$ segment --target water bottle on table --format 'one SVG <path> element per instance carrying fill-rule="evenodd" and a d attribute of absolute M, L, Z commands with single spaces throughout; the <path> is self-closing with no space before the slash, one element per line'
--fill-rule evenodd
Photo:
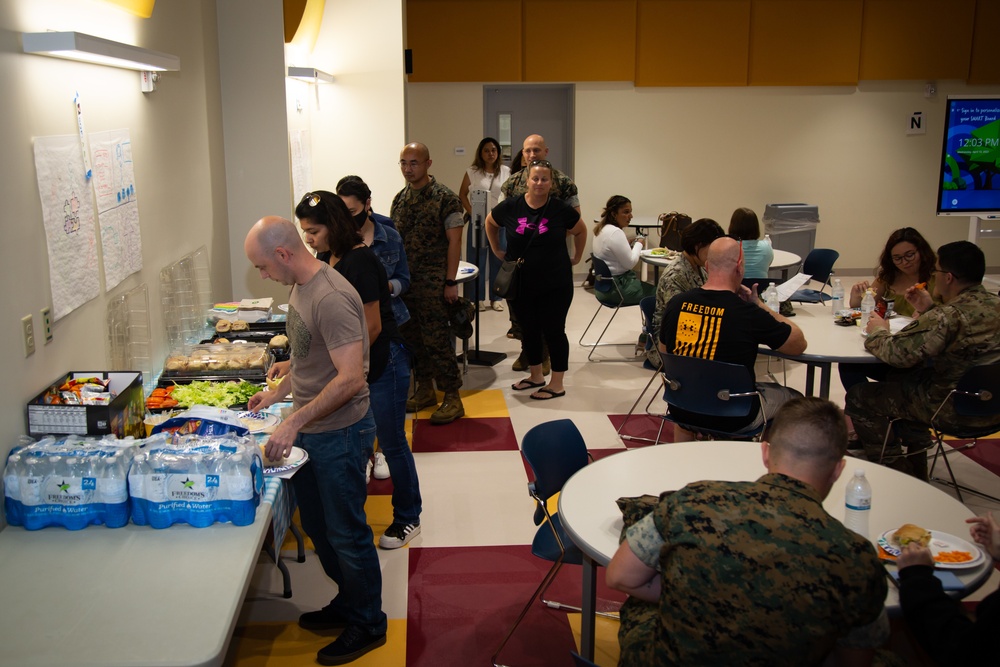
<path fill-rule="evenodd" d="M 863 469 L 856 469 L 853 478 L 849 481 L 845 491 L 845 514 L 844 525 L 865 538 L 869 538 L 869 521 L 871 506 L 872 490 Z"/>
<path fill-rule="evenodd" d="M 833 316 L 836 319 L 840 317 L 845 307 L 845 290 L 839 278 L 834 280 L 832 291 L 832 299 L 831 304 Z"/>
<path fill-rule="evenodd" d="M 777 289 L 774 282 L 770 282 L 769 286 L 765 292 L 765 302 L 768 308 L 775 313 L 779 312 L 780 308 Z"/>
<path fill-rule="evenodd" d="M 873 290 L 869 287 L 866 291 L 861 303 L 861 316 L 859 324 L 863 329 L 867 327 L 868 322 L 871 315 L 875 309 L 875 298 Z"/>

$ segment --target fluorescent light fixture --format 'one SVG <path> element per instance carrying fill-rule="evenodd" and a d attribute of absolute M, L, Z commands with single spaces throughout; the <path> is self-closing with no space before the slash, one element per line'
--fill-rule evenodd
<path fill-rule="evenodd" d="M 22 33 L 22 43 L 24 52 L 142 71 L 177 71 L 181 68 L 179 57 L 97 37 L 77 32 L 44 32 L 40 33 Z"/>
<path fill-rule="evenodd" d="M 287 76 L 293 78 L 312 83 L 334 83 L 334 77 L 326 72 L 310 67 L 301 67 L 289 66 Z"/>

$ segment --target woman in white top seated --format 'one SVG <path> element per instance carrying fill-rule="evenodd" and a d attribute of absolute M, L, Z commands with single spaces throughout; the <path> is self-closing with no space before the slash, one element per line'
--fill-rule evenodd
<path fill-rule="evenodd" d="M 639 258 L 644 245 L 644 238 L 638 235 L 634 243 L 630 245 L 623 229 L 628 226 L 633 217 L 631 201 L 624 196 L 614 195 L 608 201 L 602 215 L 594 230 L 593 255 L 607 263 L 618 289 L 606 292 L 595 292 L 599 301 L 611 304 L 619 304 L 619 289 L 621 293 L 621 305 L 637 305 L 643 297 L 655 295 L 655 286 L 641 281 L 633 269 Z"/>
<path fill-rule="evenodd" d="M 768 271 L 773 259 L 774 253 L 769 240 L 760 240 L 761 235 L 759 221 L 755 212 L 751 208 L 737 208 L 732 215 L 728 231 L 729 235 L 740 240 L 742 246 L 745 265 L 745 279 L 768 279 Z"/>

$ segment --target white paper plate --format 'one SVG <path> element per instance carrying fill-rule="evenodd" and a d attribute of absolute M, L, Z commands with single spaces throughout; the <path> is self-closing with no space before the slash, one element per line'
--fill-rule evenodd
<path fill-rule="evenodd" d="M 255 434 L 263 432 L 268 429 L 275 426 L 281 422 L 281 418 L 276 415 L 269 413 L 243 411 L 237 414 L 237 418 L 240 420 L 241 424 L 249 429 L 250 434 Z"/>
<path fill-rule="evenodd" d="M 962 551 L 972 553 L 972 559 L 966 562 L 956 563 L 935 561 L 935 567 L 942 569 L 960 569 L 977 566 L 984 560 L 983 552 L 975 545 L 961 538 L 943 532 L 931 530 L 932 537 L 929 547 L 933 556 L 945 551 Z M 899 547 L 890 540 L 896 528 L 885 531 L 879 538 L 878 543 L 887 554 L 893 558 L 898 557 L 901 552 Z"/>
<path fill-rule="evenodd" d="M 671 252 L 669 249 L 657 248 L 653 248 L 651 249 L 645 249 L 641 251 L 641 256 L 656 257 L 660 257 L 667 258 Z M 664 251 L 662 252 L 653 252 L 657 250 Z"/>
<path fill-rule="evenodd" d="M 267 466 L 268 461 L 265 461 L 264 474 L 276 476 L 284 476 L 284 474 L 294 470 L 306 463 L 308 460 L 308 454 L 305 450 L 293 446 L 291 453 L 284 460 L 280 466 Z"/>

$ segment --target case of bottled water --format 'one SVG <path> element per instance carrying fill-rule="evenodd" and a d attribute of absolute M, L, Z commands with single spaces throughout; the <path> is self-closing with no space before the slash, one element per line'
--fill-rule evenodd
<path fill-rule="evenodd" d="M 176 523 L 187 523 L 196 527 L 205 527 L 217 522 L 229 522 L 241 526 L 253 523 L 263 487 L 263 474 L 260 450 L 253 439 L 231 433 L 220 436 L 185 435 L 180 437 L 162 434 L 152 436 L 136 454 L 128 478 L 132 522 L 138 525 L 150 525 L 155 528 L 165 528 Z"/>
<path fill-rule="evenodd" d="M 26 438 L 11 450 L 4 472 L 4 509 L 8 524 L 34 530 L 52 526 L 61 526 L 71 530 L 78 530 L 93 524 L 103 524 L 112 528 L 123 527 L 129 520 L 127 475 L 134 454 L 139 447 L 133 439 L 118 440 L 111 436 L 100 439 L 90 439 L 73 436 L 55 438 L 50 436 L 36 442 Z"/>

